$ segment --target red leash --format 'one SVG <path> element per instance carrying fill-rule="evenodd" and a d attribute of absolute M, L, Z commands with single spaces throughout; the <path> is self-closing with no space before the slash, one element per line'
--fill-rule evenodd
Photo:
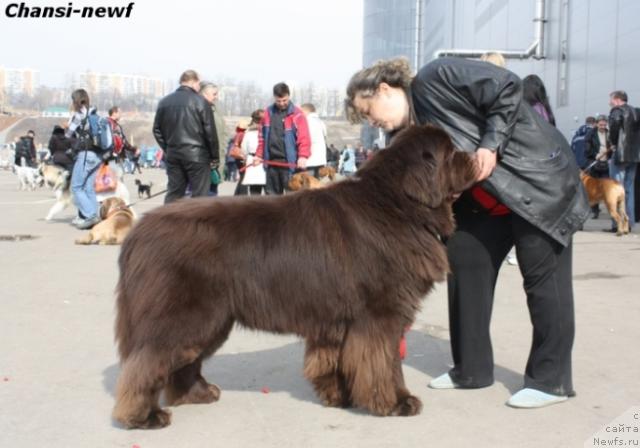
<path fill-rule="evenodd" d="M 288 168 L 296 168 L 297 166 L 296 164 L 284 162 L 271 161 L 263 160 L 262 164 L 265 165 Z M 244 172 L 250 166 L 248 165 L 243 166 L 245 167 L 240 168 L 239 172 Z"/>

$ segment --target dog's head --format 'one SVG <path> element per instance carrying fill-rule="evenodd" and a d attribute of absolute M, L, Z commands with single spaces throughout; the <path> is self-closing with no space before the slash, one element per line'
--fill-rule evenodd
<path fill-rule="evenodd" d="M 455 150 L 451 140 L 444 130 L 431 126 L 412 126 L 395 136 L 390 147 L 379 152 L 358 172 L 358 176 L 363 178 L 369 175 L 377 177 L 382 173 L 393 178 L 392 182 L 399 182 L 401 190 L 412 200 L 431 208 L 439 207 L 446 201 L 452 201 L 455 196 L 472 186 L 477 176 L 477 168 L 474 158 L 467 153 Z"/>
<path fill-rule="evenodd" d="M 290 180 L 288 186 L 291 191 L 296 191 L 308 189 L 322 188 L 324 186 L 314 177 L 306 172 L 300 172 L 293 175 Z"/>
<path fill-rule="evenodd" d="M 121 198 L 115 197 L 111 197 L 104 200 L 101 205 L 100 210 L 100 216 L 102 220 L 106 219 L 109 215 L 114 213 L 119 210 L 127 210 L 128 208 L 125 202 Z"/>
<path fill-rule="evenodd" d="M 134 183 L 138 186 L 142 185 L 141 184 L 141 181 L 139 179 L 135 179 Z"/>
<path fill-rule="evenodd" d="M 336 176 L 336 169 L 330 166 L 324 166 L 326 167 L 321 167 L 318 172 L 318 174 L 319 178 L 324 179 L 322 178 L 327 178 L 332 181 L 334 181 Z"/>

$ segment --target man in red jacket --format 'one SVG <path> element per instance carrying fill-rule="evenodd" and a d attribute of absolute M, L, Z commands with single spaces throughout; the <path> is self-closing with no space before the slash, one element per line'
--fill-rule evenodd
<path fill-rule="evenodd" d="M 264 161 L 267 165 L 265 194 L 283 194 L 291 176 L 296 168 L 305 169 L 310 152 L 311 142 L 307 123 L 304 113 L 290 101 L 290 89 L 285 83 L 278 83 L 273 87 L 274 103 L 266 108 L 259 134 L 259 142 L 254 163 L 258 164 Z"/>

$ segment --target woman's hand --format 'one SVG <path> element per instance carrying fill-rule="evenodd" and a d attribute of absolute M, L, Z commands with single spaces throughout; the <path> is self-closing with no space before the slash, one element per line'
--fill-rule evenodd
<path fill-rule="evenodd" d="M 490 176 L 495 167 L 497 163 L 497 155 L 496 151 L 491 150 L 487 148 L 478 148 L 476 151 L 476 161 L 478 168 L 478 174 L 476 180 L 479 182 L 484 180 Z"/>

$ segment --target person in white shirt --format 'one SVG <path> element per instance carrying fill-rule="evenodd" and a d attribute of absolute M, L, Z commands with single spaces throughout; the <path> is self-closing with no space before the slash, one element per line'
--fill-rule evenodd
<path fill-rule="evenodd" d="M 306 117 L 308 125 L 311 141 L 311 154 L 307 161 L 307 168 L 317 179 L 319 176 L 319 169 L 327 165 L 326 125 L 322 122 L 317 113 L 314 105 L 310 103 L 305 103 L 300 106 Z"/>
<path fill-rule="evenodd" d="M 259 142 L 260 123 L 264 114 L 264 110 L 258 109 L 253 112 L 251 116 L 251 122 L 244 134 L 241 145 L 241 149 L 245 158 L 245 170 L 242 174 L 241 184 L 248 187 L 248 195 L 261 195 L 266 183 L 266 172 L 263 165 L 253 165 L 253 161 Z"/>

